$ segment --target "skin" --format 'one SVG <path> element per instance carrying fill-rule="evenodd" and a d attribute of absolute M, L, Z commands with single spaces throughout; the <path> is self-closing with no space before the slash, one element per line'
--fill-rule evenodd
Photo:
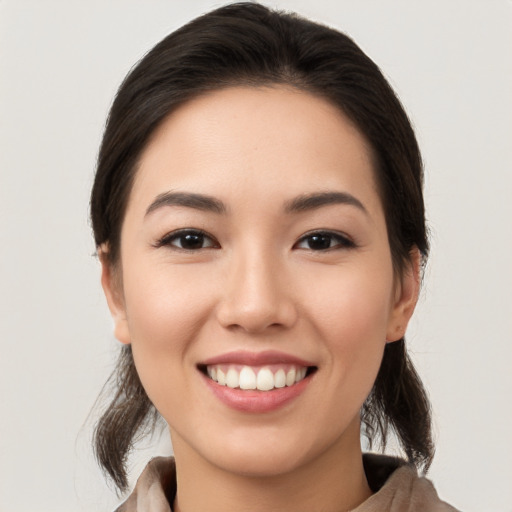
<path fill-rule="evenodd" d="M 341 511 L 355 507 L 370 495 L 361 460 L 359 411 L 376 378 L 386 342 L 401 338 L 414 308 L 418 292 L 418 252 L 411 253 L 411 268 L 398 279 L 393 269 L 383 209 L 375 182 L 371 153 L 362 135 L 336 107 L 313 95 L 286 87 L 260 88 L 239 87 L 209 93 L 181 106 L 160 126 L 142 156 L 129 201 L 121 233 L 121 261 L 112 269 L 103 257 L 102 281 L 115 324 L 115 336 L 123 343 L 131 343 L 137 370 L 147 393 L 168 424 L 175 453 L 178 477 L 178 494 L 174 508 L 183 512 L 239 510 Z M 312 362 L 317 369 L 302 394 L 276 411 L 254 414 L 232 409 L 214 396 L 196 365 L 204 360 L 236 350 L 256 353 L 274 349 Z M 178 205 L 153 204 L 160 195 L 170 192 L 205 194 L 223 203 L 224 213 Z M 334 203 L 298 211 L 288 211 L 293 199 L 321 192 L 341 192 L 357 199 L 360 204 Z M 202 248 L 183 250 L 183 238 L 161 239 L 177 229 L 200 229 L 210 235 Z M 328 250 L 313 250 L 306 235 L 318 230 L 333 232 Z"/>

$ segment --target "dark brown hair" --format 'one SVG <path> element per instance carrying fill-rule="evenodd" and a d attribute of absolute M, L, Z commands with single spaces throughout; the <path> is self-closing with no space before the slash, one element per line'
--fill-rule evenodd
<path fill-rule="evenodd" d="M 208 91 L 234 86 L 288 85 L 322 97 L 334 104 L 354 123 L 369 142 L 375 161 L 375 173 L 384 209 L 395 273 L 402 274 L 410 260 L 410 251 L 417 246 L 425 260 L 428 250 L 422 191 L 423 174 L 420 153 L 412 127 L 402 106 L 377 66 L 350 38 L 340 32 L 289 13 L 274 11 L 255 3 L 238 3 L 223 7 L 197 18 L 162 40 L 132 69 L 120 87 L 109 115 L 99 154 L 96 175 L 91 198 L 91 216 L 96 245 L 108 244 L 109 264 L 118 265 L 121 226 L 139 158 L 156 128 L 178 106 Z M 430 405 L 423 386 L 406 352 L 404 339 L 386 345 L 382 364 L 372 391 L 361 411 L 363 430 L 371 444 L 379 440 L 384 448 L 390 431 L 395 434 L 409 461 L 427 470 L 433 457 Z M 127 488 L 126 459 L 135 439 L 151 428 L 158 414 L 148 398 L 137 375 L 130 346 L 122 349 L 116 369 L 109 382 L 113 385 L 113 395 L 95 430 L 95 453 L 100 464 L 121 490 Z"/>

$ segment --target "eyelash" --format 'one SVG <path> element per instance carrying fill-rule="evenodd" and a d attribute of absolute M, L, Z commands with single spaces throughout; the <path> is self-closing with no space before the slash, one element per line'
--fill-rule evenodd
<path fill-rule="evenodd" d="M 220 245 L 215 238 L 204 231 L 197 229 L 190 229 L 186 228 L 171 232 L 165 235 L 153 245 L 157 248 L 167 246 L 177 250 L 192 252 L 204 249 L 220 248 Z M 314 252 L 325 252 L 338 249 L 351 249 L 356 247 L 355 243 L 345 235 L 340 233 L 326 230 L 308 232 L 300 238 L 293 246 L 294 249 L 302 249 Z M 194 237 L 201 243 L 201 247 L 184 247 L 183 244 L 185 237 Z M 330 246 L 314 248 L 310 246 L 314 239 L 321 244 L 327 242 Z M 299 247 L 303 243 L 309 243 L 310 247 Z M 181 241 L 179 246 L 172 242 Z M 208 245 L 204 246 L 204 241 L 208 241 Z M 335 244 L 331 245 L 334 240 Z"/>
<path fill-rule="evenodd" d="M 353 240 L 341 233 L 327 230 L 320 230 L 318 231 L 313 231 L 305 234 L 298 240 L 294 246 L 294 248 L 299 248 L 315 252 L 325 252 L 333 250 L 348 249 L 352 249 L 356 247 L 356 245 Z M 311 243 L 314 238 L 321 242 L 323 238 L 329 242 L 329 247 L 324 248 L 300 247 L 298 246 L 302 243 L 307 242 Z M 336 245 L 330 245 L 334 240 Z"/>
<path fill-rule="evenodd" d="M 157 241 L 154 245 L 157 249 L 164 246 L 169 246 L 177 250 L 192 252 L 203 249 L 219 248 L 220 246 L 214 237 L 213 237 L 204 231 L 197 229 L 181 229 L 167 234 Z M 184 240 L 186 236 L 192 237 L 196 237 L 203 241 L 208 240 L 211 245 L 194 248 L 187 248 L 182 246 Z M 176 241 L 181 239 L 181 246 L 177 246 L 172 243 Z"/>

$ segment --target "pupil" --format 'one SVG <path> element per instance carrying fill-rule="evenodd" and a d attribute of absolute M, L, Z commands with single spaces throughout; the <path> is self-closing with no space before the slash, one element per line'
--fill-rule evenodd
<path fill-rule="evenodd" d="M 202 248 L 204 239 L 203 235 L 199 234 L 188 234 L 183 236 L 182 237 L 182 247 L 188 249 L 197 249 Z"/>
<path fill-rule="evenodd" d="M 308 244 L 310 249 L 320 250 L 324 250 L 330 248 L 331 238 L 329 235 L 313 235 L 309 237 Z"/>

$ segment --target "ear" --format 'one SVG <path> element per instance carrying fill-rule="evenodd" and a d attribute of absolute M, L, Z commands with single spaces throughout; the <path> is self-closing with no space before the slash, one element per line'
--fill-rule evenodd
<path fill-rule="evenodd" d="M 118 271 L 109 259 L 108 254 L 108 246 L 104 244 L 99 248 L 98 253 L 102 268 L 101 277 L 101 283 L 114 324 L 114 335 L 121 343 L 126 344 L 131 343 L 122 288 L 122 283 Z"/>
<path fill-rule="evenodd" d="M 421 257 L 420 251 L 415 247 L 410 253 L 410 257 L 402 276 L 398 280 L 395 293 L 395 301 L 389 319 L 386 340 L 389 342 L 400 340 L 405 334 L 406 328 L 413 313 L 418 299 L 420 287 Z"/>

